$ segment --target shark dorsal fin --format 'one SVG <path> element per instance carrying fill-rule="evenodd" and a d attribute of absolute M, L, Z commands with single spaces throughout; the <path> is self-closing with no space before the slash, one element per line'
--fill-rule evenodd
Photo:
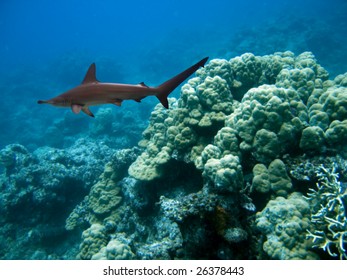
<path fill-rule="evenodd" d="M 96 67 L 95 63 L 92 63 L 89 68 L 85 76 L 83 82 L 82 80 L 82 84 L 93 83 L 99 82 L 96 78 Z"/>

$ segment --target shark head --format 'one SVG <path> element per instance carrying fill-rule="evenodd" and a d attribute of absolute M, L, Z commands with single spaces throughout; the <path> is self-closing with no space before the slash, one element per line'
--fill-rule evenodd
<path fill-rule="evenodd" d="M 47 100 L 38 100 L 37 103 L 40 104 L 49 104 L 56 107 L 70 107 L 71 105 L 66 98 L 64 98 L 61 96 L 57 96 L 57 97 Z"/>

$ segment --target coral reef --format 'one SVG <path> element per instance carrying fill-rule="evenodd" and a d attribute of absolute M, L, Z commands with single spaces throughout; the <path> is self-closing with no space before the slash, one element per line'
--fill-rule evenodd
<path fill-rule="evenodd" d="M 113 192 L 122 199 L 122 204 L 113 205 L 120 199 L 111 200 L 103 199 L 105 209 L 114 209 L 94 219 L 98 215 L 88 204 L 94 192 L 93 187 L 86 200 L 75 209 L 89 219 L 89 227 L 95 223 L 102 224 L 106 229 L 110 247 L 104 244 L 94 256 L 89 253 L 88 258 L 171 259 L 198 258 L 257 258 L 290 259 L 314 259 L 327 256 L 316 251 L 314 242 L 305 238 L 307 230 L 311 231 L 316 225 L 311 212 L 312 204 L 303 198 L 317 178 L 314 171 L 319 164 L 335 161 L 333 155 L 344 157 L 345 140 L 344 127 L 345 123 L 344 106 L 344 76 L 340 76 L 333 81 L 329 80 L 327 71 L 317 63 L 313 55 L 308 52 L 295 56 L 291 51 L 264 56 L 258 56 L 248 53 L 230 60 L 216 59 L 197 71 L 196 76 L 183 85 L 179 99 L 170 98 L 170 110 L 164 110 L 159 104 L 152 112 L 149 125 L 143 133 L 143 139 L 138 143 L 142 153 L 131 163 L 127 175 L 114 181 Z M 102 175 L 97 185 L 104 189 L 99 192 L 107 195 L 108 191 Z M 302 169 L 304 163 L 312 163 L 311 169 Z M 346 160 L 341 158 L 341 171 Z M 242 244 L 244 251 L 236 249 Z M 214 240 L 213 248 L 208 240 Z"/>
<path fill-rule="evenodd" d="M 265 208 L 261 212 L 257 213 L 256 223 L 258 228 L 266 235 L 267 239 L 263 245 L 264 251 L 273 259 L 315 259 L 317 258 L 316 254 L 310 251 L 311 245 L 309 241 L 305 239 L 306 230 L 308 230 L 310 226 L 310 205 L 305 200 L 302 194 L 294 192 L 286 199 L 282 197 L 278 197 L 274 200 L 269 201 Z"/>
<path fill-rule="evenodd" d="M 258 258 L 289 259 L 345 258 L 346 221 L 345 216 L 347 168 L 346 74 L 329 81 L 327 71 L 317 63 L 312 53 L 306 52 L 296 56 L 291 51 L 262 56 L 247 53 L 231 59 L 213 59 L 182 87 L 180 99 L 169 98 L 170 110 L 166 110 L 159 104 L 153 109 L 148 126 L 143 132 L 139 147 L 114 151 L 103 147 L 103 143 L 90 145 L 84 139 L 70 149 L 62 150 L 42 148 L 31 154 L 24 147 L 17 145 L 9 146 L 0 152 L 0 161 L 8 178 L 5 194 L 0 202 L 4 205 L 2 220 L 8 220 L 12 212 L 7 205 L 22 205 L 17 201 L 28 201 L 28 193 L 36 200 L 56 207 L 62 191 L 73 185 L 84 192 L 74 196 L 65 216 L 65 227 L 59 227 L 63 234 L 77 238 L 82 233 L 79 243 L 68 255 L 81 259 L 254 259 Z M 111 111 L 107 107 L 97 112 L 91 138 L 110 130 L 122 132 L 112 120 Z M 322 164 L 327 169 L 333 166 L 340 179 L 319 170 Z M 40 238 L 40 228 L 34 228 L 28 235 L 29 240 Z M 86 149 L 99 157 L 97 164 L 93 157 L 85 160 Z M 122 118 L 134 118 L 125 113 Z M 318 190 L 312 190 L 318 180 Z M 119 146 L 116 141 L 111 147 Z M 46 196 L 54 193 L 51 199 Z M 2 231 L 11 231 L 5 227 Z"/>
<path fill-rule="evenodd" d="M 102 223 L 105 217 L 111 217 L 116 214 L 116 209 L 120 204 L 122 200 L 122 197 L 120 193 L 121 189 L 117 182 L 123 177 L 124 177 L 131 162 L 134 161 L 138 154 L 138 148 L 134 148 L 132 149 L 124 149 L 115 151 L 110 161 L 106 165 L 104 171 L 100 176 L 98 182 L 92 186 L 89 193 L 80 204 L 78 204 L 69 216 L 66 222 L 65 228 L 68 230 L 72 230 L 77 227 L 85 223 L 92 225 L 96 223 Z"/>
<path fill-rule="evenodd" d="M 96 182 L 103 169 L 104 164 L 111 160 L 112 150 L 101 143 L 89 142 L 84 139 L 80 139 L 68 149 L 63 150 L 46 147 L 38 149 L 31 153 L 23 146 L 18 144 L 9 145 L 0 151 L 0 160 L 5 169 L 0 178 L 0 187 L 1 191 L 0 202 L 1 226 L 0 239 L 7 242 L 0 247 L 0 257 L 8 259 L 59 258 L 72 258 L 76 253 L 75 245 L 68 245 L 75 242 L 75 236 L 69 234 L 65 231 L 63 222 L 71 209 L 88 191 L 91 186 Z M 55 253 L 49 253 L 60 246 L 64 247 L 66 244 L 68 249 Z"/>

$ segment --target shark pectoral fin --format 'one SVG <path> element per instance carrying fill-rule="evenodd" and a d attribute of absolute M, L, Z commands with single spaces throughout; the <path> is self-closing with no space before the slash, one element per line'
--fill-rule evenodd
<path fill-rule="evenodd" d="M 83 106 L 76 104 L 72 104 L 71 107 L 72 111 L 76 114 L 79 114 L 83 107 Z"/>
<path fill-rule="evenodd" d="M 82 109 L 81 110 L 86 114 L 92 117 L 94 117 L 94 115 L 90 110 L 88 107 L 82 107 Z"/>

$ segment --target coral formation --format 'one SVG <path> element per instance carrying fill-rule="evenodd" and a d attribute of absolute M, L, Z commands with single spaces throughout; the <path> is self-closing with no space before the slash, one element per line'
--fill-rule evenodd
<path fill-rule="evenodd" d="M 105 227 L 99 224 L 92 224 L 91 227 L 84 231 L 83 230 L 82 237 L 82 241 L 80 247 L 80 251 L 77 257 L 77 258 L 82 259 L 91 259 L 93 255 L 97 254 L 101 249 L 102 248 L 107 245 L 108 241 L 108 237 L 106 233 Z"/>
<path fill-rule="evenodd" d="M 132 252 L 130 247 L 125 243 L 117 239 L 113 239 L 108 242 L 107 246 L 103 247 L 100 251 L 92 256 L 93 261 L 94 260 L 129 260 L 134 259 L 135 256 Z"/>
<path fill-rule="evenodd" d="M 111 159 L 106 165 L 104 171 L 100 176 L 98 182 L 92 186 L 89 193 L 80 204 L 77 205 L 67 219 L 65 227 L 67 230 L 71 230 L 85 223 L 89 223 L 91 225 L 95 223 L 102 223 L 104 218 L 108 217 L 112 217 L 122 200 L 122 197 L 120 193 L 120 186 L 117 185 L 118 181 L 124 176 L 130 163 L 136 158 L 138 150 L 135 148 L 131 149 L 116 150 Z"/>
<path fill-rule="evenodd" d="M 312 237 L 313 247 L 318 247 L 328 252 L 330 256 L 342 259 L 347 259 L 347 254 L 346 250 L 347 242 L 347 190 L 346 185 L 339 182 L 336 170 L 328 170 L 322 165 L 317 173 L 318 180 L 317 189 L 311 189 L 311 191 L 308 195 L 308 200 L 310 201 L 313 208 L 311 219 L 314 230 L 308 232 L 307 237 L 311 239 Z"/>
<path fill-rule="evenodd" d="M 245 94 L 239 107 L 235 110 L 234 114 L 230 115 L 225 124 L 236 129 L 241 140 L 240 148 L 243 153 L 250 152 L 256 160 L 262 163 L 268 163 L 272 160 L 288 152 L 297 146 L 300 135 L 303 128 L 307 121 L 307 109 L 295 90 L 280 88 L 274 85 L 263 85 L 256 88 L 252 88 Z"/>
<path fill-rule="evenodd" d="M 305 239 L 305 233 L 310 227 L 310 206 L 303 197 L 302 194 L 294 192 L 286 199 L 282 197 L 278 197 L 274 200 L 269 201 L 265 208 L 260 212 L 257 213 L 256 223 L 261 232 L 266 235 L 267 241 L 264 242 L 263 247 L 264 251 L 273 259 L 316 259 L 317 255 L 310 250 L 311 246 L 309 241 Z"/>
<path fill-rule="evenodd" d="M 238 156 L 226 155 L 220 159 L 213 158 L 208 160 L 204 166 L 203 177 L 207 183 L 211 182 L 215 189 L 215 192 L 237 192 L 241 190 L 243 185 L 243 177 L 242 168 L 240 164 Z"/>
<path fill-rule="evenodd" d="M 6 244 L 0 248 L 0 257 L 8 259 L 28 259 L 39 258 L 47 259 L 74 258 L 77 248 L 68 244 L 75 240 L 75 236 L 66 234 L 62 221 L 69 213 L 71 205 L 75 204 L 87 193 L 89 188 L 97 181 L 104 165 L 111 159 L 112 149 L 103 144 L 80 139 L 68 149 L 57 149 L 46 147 L 38 149 L 31 153 L 24 146 L 17 144 L 8 145 L 0 151 L 0 158 L 6 172 L 0 178 L 0 188 L 1 192 L 0 201 L 0 222 L 2 226 L 0 233 L 0 239 L 7 239 Z M 71 247 L 65 251 L 61 250 L 60 255 L 49 253 L 62 246 Z"/>
<path fill-rule="evenodd" d="M 311 204 L 303 199 L 308 187 L 303 187 L 300 182 L 311 184 L 316 178 L 312 174 L 301 176 L 296 182 L 294 171 L 307 157 L 328 152 L 337 152 L 336 146 L 344 147 L 344 98 L 343 75 L 333 81 L 328 80 L 328 72 L 317 63 L 313 55 L 309 51 L 296 56 L 289 51 L 261 57 L 248 53 L 230 60 L 215 59 L 197 72 L 197 77 L 191 79 L 182 87 L 180 99 L 170 99 L 170 111 L 157 105 L 151 115 L 150 122 L 139 144 L 142 152 L 129 167 L 129 176 L 121 179 L 122 192 L 124 204 L 116 209 L 117 215 L 109 214 L 108 221 L 119 221 L 129 210 L 135 218 L 145 210 L 154 215 L 154 222 L 144 224 L 135 219 L 137 224 L 142 230 L 127 241 L 137 258 L 180 258 L 194 255 L 195 240 L 199 240 L 199 246 L 206 246 L 207 236 L 221 240 L 215 248 L 210 250 L 208 258 L 219 257 L 227 258 L 240 257 L 232 247 L 242 242 L 253 248 L 251 235 L 256 227 L 267 240 L 261 245 L 268 257 L 276 259 L 313 259 L 319 256 L 311 250 L 313 242 L 305 239 L 305 233 L 315 225 L 310 212 Z M 177 238 L 159 242 L 158 223 L 164 223 L 174 231 Z M 265 209 L 258 211 L 255 227 L 250 224 L 255 208 L 252 199 L 253 195 L 257 204 Z M 137 240 L 146 232 L 151 234 L 153 240 L 146 240 L 143 245 Z M 184 169 L 194 171 L 191 176 L 193 185 L 189 181 L 182 183 L 187 178 Z M 194 234 L 187 228 L 187 223 L 195 228 Z M 154 205 L 159 205 L 158 213 L 151 210 Z M 260 192 L 263 196 L 264 202 L 256 198 Z M 121 227 L 117 225 L 113 229 L 119 234 Z M 144 189 L 151 189 L 152 194 L 147 194 Z M 158 246 L 165 248 L 158 252 Z M 182 254 L 183 243 L 186 248 Z"/>
<path fill-rule="evenodd" d="M 292 185 L 291 180 L 287 174 L 285 165 L 280 159 L 276 159 L 269 164 L 268 168 L 263 164 L 256 164 L 253 168 L 253 172 L 252 189 L 262 193 L 266 193 L 271 190 L 276 196 L 280 196 L 287 197 L 288 193 L 292 192 Z"/>

